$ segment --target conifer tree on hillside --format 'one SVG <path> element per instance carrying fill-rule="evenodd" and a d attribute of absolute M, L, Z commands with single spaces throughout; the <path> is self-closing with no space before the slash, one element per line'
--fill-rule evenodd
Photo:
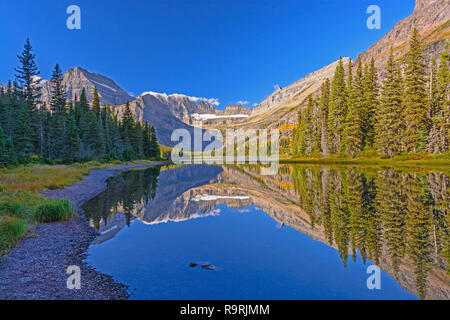
<path fill-rule="evenodd" d="M 143 151 L 146 158 L 151 158 L 151 138 L 150 129 L 147 122 L 144 123 L 143 132 Z"/>
<path fill-rule="evenodd" d="M 403 116 L 405 123 L 405 129 L 403 135 L 404 144 L 407 151 L 424 151 L 426 146 L 428 131 L 428 109 L 425 88 L 425 72 L 422 53 L 422 46 L 417 29 L 414 29 L 410 42 L 410 49 L 406 56 L 404 110 Z"/>
<path fill-rule="evenodd" d="M 133 118 L 130 107 L 129 106 L 129 102 L 127 102 L 123 115 L 121 126 L 122 134 L 123 141 L 125 146 L 130 146 L 131 140 L 130 136 L 132 135 L 133 125 Z"/>
<path fill-rule="evenodd" d="M 376 115 L 375 128 L 375 147 L 377 151 L 390 157 L 402 151 L 402 147 L 399 141 L 401 141 L 402 129 L 403 93 L 402 78 L 399 66 L 396 63 L 392 51 L 391 51 L 386 67 L 385 77 L 382 84 L 380 100 Z"/>
<path fill-rule="evenodd" d="M 291 156 L 292 155 L 295 157 L 300 155 L 298 148 L 300 141 L 300 126 L 302 115 L 302 111 L 300 108 L 297 113 L 297 123 L 293 130 L 292 139 L 290 147 Z"/>
<path fill-rule="evenodd" d="M 134 140 L 133 147 L 134 145 L 134 150 L 136 157 L 140 158 L 144 157 L 143 148 L 143 127 L 140 121 L 138 121 L 133 125 Z"/>
<path fill-rule="evenodd" d="M 133 124 L 133 117 L 129 106 L 129 102 L 127 102 L 123 115 L 121 126 L 121 134 L 123 142 L 124 154 L 124 158 L 127 160 L 131 160 L 136 157 L 133 146 L 134 139 Z"/>
<path fill-rule="evenodd" d="M 362 119 L 363 143 L 363 148 L 372 148 L 374 142 L 375 132 L 374 133 L 375 116 L 378 105 L 377 96 L 378 98 L 377 77 L 377 71 L 375 65 L 374 59 L 372 57 L 369 68 L 365 70 L 363 80 L 363 91 L 364 95 L 362 105 L 361 103 Z"/>
<path fill-rule="evenodd" d="M 89 112 L 90 110 L 90 108 L 87 99 L 86 92 L 85 88 L 83 88 L 79 100 L 79 111 L 80 115 L 83 115 Z"/>
<path fill-rule="evenodd" d="M 152 124 L 150 131 L 150 143 L 149 154 L 151 158 L 160 158 L 160 147 L 157 138 L 155 129 L 153 125 Z"/>
<path fill-rule="evenodd" d="M 448 151 L 450 148 L 450 83 L 450 79 L 449 62 L 450 60 L 448 51 L 443 51 L 440 57 L 440 61 L 438 75 L 438 80 L 437 78 L 439 84 L 437 92 L 437 97 L 438 111 L 436 112 L 436 116 L 438 119 L 440 131 L 444 133 L 446 138 L 446 150 Z"/>
<path fill-rule="evenodd" d="M 297 127 L 296 126 L 297 136 L 296 144 L 294 148 L 294 155 L 297 156 L 302 157 L 310 154 L 310 145 L 311 147 L 309 136 L 311 134 L 312 126 L 312 116 L 311 116 L 313 105 L 312 97 L 310 95 L 308 98 L 308 104 L 306 109 L 299 111 Z"/>
<path fill-rule="evenodd" d="M 439 65 L 439 69 L 436 73 L 436 67 L 432 67 L 429 79 L 429 105 L 432 124 L 428 139 L 427 151 L 434 153 L 443 153 L 449 150 L 450 138 L 450 110 L 449 87 L 450 82 L 449 63 L 449 57 L 448 52 L 443 51 L 440 57 Z"/>
<path fill-rule="evenodd" d="M 98 93 L 97 88 L 98 87 L 94 86 L 93 98 L 92 103 L 92 109 L 96 116 L 99 117 L 100 115 L 100 102 Z"/>
<path fill-rule="evenodd" d="M 341 146 L 341 150 L 348 155 L 352 155 L 363 150 L 363 131 L 362 106 L 364 96 L 363 79 L 361 62 L 359 60 L 355 77 L 352 78 L 352 73 L 351 66 L 349 66 L 349 73 L 347 86 L 348 86 L 347 102 L 348 108 L 343 134 L 343 140 Z"/>
<path fill-rule="evenodd" d="M 330 82 L 328 77 L 322 85 L 321 90 L 320 108 L 321 112 L 321 145 L 322 154 L 325 158 L 329 155 L 328 140 L 328 122 L 327 124 L 329 106 L 330 92 Z"/>
<path fill-rule="evenodd" d="M 433 118 L 435 114 L 436 114 L 438 110 L 437 97 L 437 79 L 436 75 L 437 71 L 436 62 L 435 58 L 432 58 L 429 74 L 427 81 L 428 109 L 428 116 L 429 118 Z"/>
<path fill-rule="evenodd" d="M 342 58 L 340 58 L 331 84 L 331 88 L 328 119 L 328 129 L 329 149 L 330 153 L 334 153 L 338 152 L 340 147 L 344 125 L 346 114 L 347 116 L 347 111 L 345 99 L 346 91 L 345 76 Z"/>

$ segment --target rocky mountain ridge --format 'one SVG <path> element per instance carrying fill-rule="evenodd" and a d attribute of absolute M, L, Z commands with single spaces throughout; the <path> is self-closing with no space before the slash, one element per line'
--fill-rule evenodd
<path fill-rule="evenodd" d="M 94 89 L 94 87 L 97 87 L 101 105 L 117 105 L 122 104 L 135 99 L 120 87 L 111 79 L 98 73 L 91 72 L 81 67 L 77 66 L 69 69 L 64 73 L 62 83 L 66 93 L 67 99 L 75 100 L 75 96 L 80 97 L 83 88 L 85 88 L 88 101 L 92 101 Z M 47 103 L 50 101 L 51 91 L 51 83 L 48 81 L 42 81 L 41 101 Z"/>
<path fill-rule="evenodd" d="M 356 61 L 361 60 L 362 63 L 369 63 L 372 58 L 374 58 L 376 67 L 380 70 L 385 67 L 391 48 L 393 49 L 394 56 L 398 58 L 404 55 L 409 48 L 408 44 L 413 28 L 417 28 L 426 46 L 424 49 L 424 54 L 427 58 L 427 62 L 433 58 L 438 59 L 440 53 L 444 48 L 445 44 L 450 37 L 450 0 L 416 0 L 415 8 L 412 14 L 399 22 L 383 37 L 357 57 Z"/>

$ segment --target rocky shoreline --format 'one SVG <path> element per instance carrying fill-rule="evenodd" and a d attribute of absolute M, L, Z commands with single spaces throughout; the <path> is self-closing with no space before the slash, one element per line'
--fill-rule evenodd
<path fill-rule="evenodd" d="M 83 218 L 82 205 L 106 189 L 106 181 L 120 171 L 135 168 L 159 165 L 164 163 L 124 166 L 100 170 L 92 170 L 88 176 L 77 184 L 60 190 L 51 190 L 44 192 L 43 196 L 70 200 L 77 207 L 77 211 L 80 216 L 65 222 L 38 224 L 29 232 L 30 236 L 20 241 L 16 247 L 6 256 L 0 259 L 0 299 L 26 299 L 52 300 L 56 299 L 73 300 L 121 300 L 129 298 L 126 285 L 117 282 L 110 276 L 99 272 L 84 262 L 86 251 L 98 234 Z M 79 266 L 81 271 L 81 289 L 68 290 L 66 282 L 69 276 L 66 272 L 69 265 Z"/>

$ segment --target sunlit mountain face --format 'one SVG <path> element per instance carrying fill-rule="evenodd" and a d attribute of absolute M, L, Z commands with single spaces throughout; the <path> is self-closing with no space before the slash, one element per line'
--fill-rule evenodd
<path fill-rule="evenodd" d="M 259 166 L 242 165 L 228 166 L 190 165 L 186 166 L 166 166 L 141 170 L 128 171 L 109 181 L 107 190 L 84 205 L 85 217 L 101 234 L 89 251 L 88 261 L 98 269 L 111 275 L 130 286 L 130 292 L 134 298 L 167 299 L 228 299 L 414 299 L 418 298 L 449 299 L 448 252 L 448 229 L 444 214 L 449 208 L 449 173 L 441 170 L 416 169 L 400 170 L 393 168 L 283 165 L 275 176 L 261 176 Z M 381 267 L 381 289 L 369 290 L 367 286 L 367 268 L 372 265 Z"/>

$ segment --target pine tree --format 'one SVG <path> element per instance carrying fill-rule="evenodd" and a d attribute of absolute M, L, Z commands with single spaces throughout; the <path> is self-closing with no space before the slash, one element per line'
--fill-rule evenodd
<path fill-rule="evenodd" d="M 344 68 L 342 58 L 340 58 L 331 84 L 331 89 L 329 109 L 328 120 L 328 129 L 329 149 L 330 153 L 335 153 L 339 151 L 340 146 L 342 139 L 342 134 L 347 111 L 345 100 L 345 94 L 346 90 Z"/>
<path fill-rule="evenodd" d="M 4 93 L 2 88 L 1 87 L 2 92 L 0 94 L 0 125 L 1 127 L 5 127 L 7 123 L 7 119 L 8 115 L 6 103 L 3 102 Z"/>
<path fill-rule="evenodd" d="M 13 140 L 14 142 L 15 152 L 17 156 L 17 160 L 21 163 L 25 163 L 29 162 L 31 156 L 33 151 L 33 146 L 31 137 L 32 135 L 32 129 L 30 125 L 29 113 L 26 105 L 23 104 L 18 107 L 20 108 L 18 114 L 14 130 Z"/>
<path fill-rule="evenodd" d="M 144 123 L 143 136 L 143 149 L 145 158 L 149 159 L 150 157 L 151 159 L 151 140 L 150 129 L 147 122 Z"/>
<path fill-rule="evenodd" d="M 40 74 L 35 62 L 35 56 L 29 39 L 27 38 L 24 47 L 24 49 L 21 55 L 17 56 L 19 60 L 20 66 L 14 70 L 17 72 L 16 81 L 18 82 L 19 88 L 25 100 L 25 104 L 27 109 L 29 121 L 29 134 L 28 138 L 32 146 L 32 151 L 38 153 L 40 149 L 39 144 L 38 131 L 39 123 L 38 125 L 37 106 L 40 96 L 40 83 L 42 79 L 37 76 Z"/>
<path fill-rule="evenodd" d="M 402 117 L 403 97 L 402 78 L 400 69 L 395 62 L 392 50 L 387 62 L 385 76 L 382 86 L 381 92 L 380 103 L 376 114 L 375 133 L 375 146 L 379 153 L 392 157 L 396 154 L 401 151 L 401 145 L 399 142 L 402 137 Z"/>
<path fill-rule="evenodd" d="M 328 77 L 322 85 L 321 92 L 320 106 L 321 114 L 321 148 L 323 157 L 327 157 L 329 155 L 328 140 L 328 122 L 327 124 L 329 106 L 330 92 L 330 82 Z"/>
<path fill-rule="evenodd" d="M 97 157 L 98 145 L 99 141 L 98 140 L 98 127 L 97 118 L 95 114 L 90 109 L 87 113 L 83 114 L 80 123 L 80 128 L 82 144 L 83 148 L 82 149 L 82 157 L 86 159 L 91 159 Z"/>
<path fill-rule="evenodd" d="M 377 96 L 378 98 L 377 77 L 377 71 L 375 65 L 374 59 L 372 57 L 369 68 L 365 70 L 363 78 L 363 90 L 364 94 L 363 98 L 363 102 L 361 106 L 361 111 L 363 139 L 363 148 L 372 148 L 374 141 L 375 131 L 374 133 L 375 115 L 378 105 Z"/>
<path fill-rule="evenodd" d="M 160 147 L 157 138 L 155 129 L 153 125 L 152 124 L 150 131 L 150 141 L 149 154 L 151 158 L 160 158 Z"/>
<path fill-rule="evenodd" d="M 434 153 L 443 153 L 449 150 L 450 138 L 450 109 L 449 86 L 450 82 L 449 63 L 449 57 L 448 52 L 444 51 L 440 55 L 439 69 L 436 74 L 436 68 L 432 66 L 429 81 L 429 102 L 430 114 L 432 122 L 432 126 L 428 138 L 427 151 Z"/>
<path fill-rule="evenodd" d="M 308 153 L 308 144 L 307 129 L 308 125 L 311 121 L 310 115 L 310 111 L 307 107 L 305 110 L 300 110 L 298 116 L 298 122 L 296 130 L 297 130 L 295 146 L 295 156 L 300 157 L 305 157 Z"/>
<path fill-rule="evenodd" d="M 404 144 L 407 151 L 422 151 L 425 149 L 428 132 L 428 108 L 426 100 L 425 85 L 425 74 L 422 53 L 422 46 L 417 29 L 414 29 L 410 42 L 410 49 L 406 56 L 405 81 L 405 86 L 404 109 L 403 117 L 405 121 L 405 130 L 403 134 Z"/>
<path fill-rule="evenodd" d="M 100 117 L 100 102 L 98 92 L 96 86 L 94 88 L 92 104 L 92 109 L 94 113 L 95 113 L 97 117 Z"/>
<path fill-rule="evenodd" d="M 441 53 L 440 60 L 438 75 L 438 81 L 439 85 L 437 89 L 437 98 L 438 110 L 436 113 L 436 118 L 438 118 L 439 128 L 441 132 L 445 134 L 446 140 L 446 150 L 450 149 L 450 92 L 449 88 L 450 82 L 449 62 L 450 60 L 448 52 L 445 51 Z"/>
<path fill-rule="evenodd" d="M 347 97 L 346 101 L 348 108 L 343 134 L 343 140 L 341 146 L 341 151 L 342 151 L 349 155 L 353 155 L 358 152 L 362 151 L 363 145 L 363 122 L 361 116 L 361 111 L 363 97 L 364 93 L 363 88 L 363 81 L 361 61 L 359 61 L 356 73 L 353 79 L 352 76 L 351 63 L 349 66 L 349 71 L 347 85 L 348 86 L 347 93 Z"/>
<path fill-rule="evenodd" d="M 90 110 L 89 105 L 87 101 L 86 91 L 84 87 L 80 96 L 79 103 L 80 115 L 82 115 L 88 113 Z"/>
<path fill-rule="evenodd" d="M 121 136 L 119 121 L 117 120 L 117 116 L 114 116 L 110 121 L 111 134 L 112 148 L 112 154 L 113 156 L 122 158 L 124 151 L 124 143 Z"/>
<path fill-rule="evenodd" d="M 122 122 L 120 127 L 121 129 L 121 133 L 123 144 L 123 158 L 126 160 L 132 160 L 136 158 L 133 146 L 134 138 L 134 133 L 133 131 L 134 127 L 134 123 L 131 111 L 128 102 L 127 102 L 123 116 Z"/>
<path fill-rule="evenodd" d="M 104 133 L 105 149 L 105 155 L 109 155 L 112 149 L 113 149 L 111 136 L 110 121 L 110 116 L 111 114 L 109 105 L 105 106 L 107 107 L 101 109 L 100 119 L 101 118 L 102 119 L 104 127 L 103 129 Z"/>
<path fill-rule="evenodd" d="M 133 147 L 134 145 L 134 151 L 137 158 L 142 158 L 144 157 L 143 148 L 143 127 L 141 123 L 142 122 L 136 121 L 134 124 L 133 128 L 134 136 L 134 142 Z"/>
<path fill-rule="evenodd" d="M 66 107 L 65 94 L 62 82 L 63 77 L 62 72 L 58 64 L 56 65 L 52 75 L 51 84 L 52 87 L 51 92 L 51 97 L 50 106 L 52 114 L 49 131 L 50 137 L 50 151 L 49 155 L 50 159 L 61 158 L 64 154 L 64 140 L 66 128 L 66 115 L 67 117 Z"/>
<path fill-rule="evenodd" d="M 14 151 L 12 144 L 10 140 L 4 132 L 1 126 L 0 127 L 0 167 L 6 167 L 6 166 L 15 164 L 16 161 Z"/>
<path fill-rule="evenodd" d="M 105 128 L 103 123 L 103 119 L 101 118 L 99 113 L 99 115 L 97 118 L 96 125 L 97 131 L 96 129 L 95 143 L 95 147 L 96 157 L 99 158 L 104 158 L 106 154 L 105 132 Z"/>
<path fill-rule="evenodd" d="M 65 145 L 64 160 L 68 162 L 75 162 L 80 161 L 81 157 L 81 141 L 79 135 L 79 129 L 76 124 L 75 114 L 69 114 L 67 121 L 67 129 L 65 133 L 64 141 Z"/>
<path fill-rule="evenodd" d="M 121 127 L 122 134 L 122 138 L 124 143 L 124 147 L 128 148 L 129 146 L 130 148 L 133 139 L 132 134 L 133 136 L 133 116 L 128 102 L 127 101 L 123 115 Z"/>
<path fill-rule="evenodd" d="M 436 76 L 437 70 L 436 65 L 436 61 L 433 57 L 432 59 L 430 69 L 430 71 L 427 83 L 428 87 L 427 86 L 428 96 L 428 116 L 429 118 L 433 118 L 438 111 L 437 94 L 437 81 Z"/>

